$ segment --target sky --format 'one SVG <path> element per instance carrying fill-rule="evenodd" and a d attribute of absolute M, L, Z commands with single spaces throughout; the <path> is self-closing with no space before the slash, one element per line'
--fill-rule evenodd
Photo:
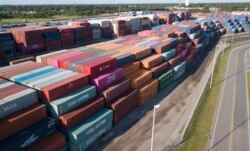
<path fill-rule="evenodd" d="M 22 4 L 20 5 L 36 4 L 34 5 L 41 4 L 75 4 L 73 3 L 80 4 L 109 4 L 128 3 L 178 3 L 181 1 L 184 3 L 185 0 L 174 0 L 176 1 L 170 0 L 91 0 L 93 1 L 89 0 L 0 0 L 0 5 L 5 5 L 3 4 L 12 5 L 17 5 Z M 250 2 L 249 0 L 190 0 L 192 4 L 193 3 L 210 3 L 227 2 Z"/>

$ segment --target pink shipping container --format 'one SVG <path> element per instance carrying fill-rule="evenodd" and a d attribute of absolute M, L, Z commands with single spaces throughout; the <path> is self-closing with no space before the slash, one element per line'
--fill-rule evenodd
<path fill-rule="evenodd" d="M 91 80 L 91 84 L 96 85 L 98 89 L 98 90 L 102 90 L 106 88 L 116 82 L 123 78 L 124 74 L 123 74 L 124 72 L 122 68 L 118 68 L 114 70 L 113 70 L 95 78 L 92 78 Z"/>
<path fill-rule="evenodd" d="M 50 65 L 57 67 L 59 67 L 59 62 L 62 60 L 66 59 L 70 57 L 79 55 L 81 53 L 79 52 L 71 52 L 73 53 L 69 53 L 62 55 L 64 56 L 60 56 L 56 58 L 55 57 L 52 61 L 52 64 Z"/>

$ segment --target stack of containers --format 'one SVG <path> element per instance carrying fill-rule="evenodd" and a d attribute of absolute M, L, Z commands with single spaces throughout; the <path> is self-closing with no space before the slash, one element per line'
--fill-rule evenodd
<path fill-rule="evenodd" d="M 159 17 L 155 14 L 149 14 L 145 15 L 142 15 L 149 18 L 151 22 L 151 25 L 152 27 L 160 25 L 159 24 Z"/>
<path fill-rule="evenodd" d="M 150 19 L 146 17 L 142 17 L 141 20 L 141 30 L 150 30 L 151 28 L 151 24 Z"/>
<path fill-rule="evenodd" d="M 96 24 L 96 23 L 100 25 L 102 34 L 102 37 L 107 38 L 111 38 L 113 37 L 113 33 L 111 21 L 109 20 L 90 20 L 89 22 L 92 24 Z"/>
<path fill-rule="evenodd" d="M 74 28 L 70 26 L 59 26 L 57 27 L 60 32 L 61 36 L 62 47 L 66 47 L 73 46 L 75 43 L 75 35 Z"/>
<path fill-rule="evenodd" d="M 61 43 L 61 37 L 60 33 L 56 27 L 39 27 L 35 28 L 42 31 L 45 47 L 45 50 L 55 50 L 60 49 L 62 44 L 61 45 L 62 41 Z"/>
<path fill-rule="evenodd" d="M 17 46 L 17 50 L 23 53 L 24 54 L 38 53 L 44 51 L 44 42 L 43 38 L 42 31 L 34 28 L 34 27 L 25 27 L 20 28 L 14 28 L 8 29 L 8 32 L 12 34 L 15 39 L 16 44 Z"/>
<path fill-rule="evenodd" d="M 41 142 L 45 139 L 49 138 L 56 133 L 60 133 L 56 131 L 56 120 L 48 117 L 47 113 L 46 106 L 38 102 L 37 94 L 35 90 L 25 87 L 3 79 L 0 79 L 0 88 L 1 90 L 0 97 L 2 100 L 0 106 L 0 112 L 1 110 L 0 119 L 0 146 L 2 151 L 17 150 L 26 150 L 32 148 L 36 144 Z M 61 149 L 66 148 L 66 142 L 65 138 L 62 134 L 60 139 L 64 139 L 63 144 L 59 146 L 55 147 Z M 17 67 L 6 67 L 8 68 L 1 69 L 1 73 L 6 72 L 12 72 L 8 70 L 10 70 Z M 48 146 L 42 146 L 45 148 Z"/>
<path fill-rule="evenodd" d="M 87 31 L 85 27 L 79 26 L 73 26 L 75 34 L 74 33 L 75 37 L 75 43 L 76 45 L 83 44 L 87 43 L 88 42 L 87 37 Z"/>
<path fill-rule="evenodd" d="M 9 58 L 14 57 L 16 49 L 15 44 L 15 43 L 11 34 L 6 32 L 0 32 L 0 59 L 3 60 Z"/>
<path fill-rule="evenodd" d="M 132 34 L 132 26 L 130 21 L 128 20 L 126 20 L 126 25 L 125 30 L 126 36 L 128 34 Z"/>
<path fill-rule="evenodd" d="M 166 12 L 164 13 L 160 13 L 158 14 L 159 18 L 163 20 L 166 24 L 171 24 L 176 21 L 178 20 L 177 15 L 171 12 Z"/>
<path fill-rule="evenodd" d="M 92 31 L 93 35 L 93 38 L 94 40 L 99 39 L 102 37 L 101 28 L 99 24 L 91 24 Z"/>
<path fill-rule="evenodd" d="M 126 35 L 126 21 L 124 20 L 115 19 L 117 20 L 113 20 L 112 22 L 113 28 L 113 32 L 114 30 L 115 35 L 120 36 L 122 36 Z"/>
<path fill-rule="evenodd" d="M 79 29 L 84 33 L 77 33 L 79 32 L 75 31 L 75 40 L 79 39 L 80 42 L 79 43 L 80 45 L 83 41 L 83 43 L 87 43 L 93 40 L 93 33 L 91 25 L 89 22 L 69 22 L 68 25 L 72 26 L 76 29 L 77 29 L 81 28 Z"/>
<path fill-rule="evenodd" d="M 142 106 L 149 100 L 158 93 L 158 80 L 156 80 L 152 79 L 152 75 L 153 76 L 151 71 L 143 69 L 140 69 L 140 62 L 135 62 L 124 66 L 124 70 L 126 78 L 130 80 L 130 87 L 133 89 L 137 89 L 138 91 L 138 105 L 141 106 Z M 146 60 L 145 63 L 146 65 Z"/>
<path fill-rule="evenodd" d="M 140 26 L 141 28 L 141 18 L 137 17 L 130 17 L 132 18 L 127 18 L 127 19 L 129 22 L 131 26 L 132 35 L 133 34 L 134 34 L 140 31 L 141 30 Z M 147 23 L 146 20 L 145 23 Z"/>
<path fill-rule="evenodd" d="M 59 120 L 60 125 L 59 129 L 67 136 L 68 143 L 69 141 L 70 150 L 74 150 L 85 149 L 91 145 L 97 139 L 112 128 L 112 119 L 113 115 L 112 111 L 107 109 L 103 109 L 104 103 L 103 98 L 96 98 L 96 87 L 92 85 L 89 85 L 89 78 L 87 75 L 81 74 L 67 70 L 57 68 L 49 66 L 45 66 L 38 63 L 30 62 L 26 62 L 22 64 L 19 64 L 15 67 L 11 67 L 8 71 L 4 70 L 1 70 L 0 73 L 4 77 L 21 84 L 26 85 L 35 89 L 39 92 L 39 96 L 47 106 L 51 116 Z M 15 70 L 12 68 L 18 68 L 23 71 L 16 71 L 13 75 L 9 70 Z M 93 127 L 95 130 L 89 134 L 88 130 Z"/>
<path fill-rule="evenodd" d="M 97 87 L 99 94 L 105 98 L 105 103 L 106 107 L 112 109 L 114 112 L 114 117 L 113 121 L 115 125 L 116 124 L 137 106 L 137 90 L 130 90 L 129 87 L 129 80 L 126 80 L 122 77 L 124 77 L 124 73 L 123 68 L 117 68 L 112 64 L 115 64 L 114 59 L 113 59 L 109 61 L 109 65 L 107 61 L 105 66 L 99 66 L 100 64 L 104 65 L 105 63 L 105 62 L 100 63 L 96 65 L 96 61 L 100 59 L 99 63 L 101 59 L 99 58 L 106 59 L 108 58 L 106 57 L 102 57 L 94 56 L 86 57 L 90 55 L 85 52 L 83 52 L 75 56 L 71 56 L 71 58 L 69 53 L 64 53 L 63 55 L 67 55 L 70 57 L 59 57 L 59 55 L 57 60 L 58 60 L 65 63 L 73 61 L 79 62 L 80 63 L 76 66 L 80 65 L 84 67 L 88 64 L 86 62 L 90 61 L 92 66 L 93 64 L 98 70 L 101 69 L 101 70 L 94 73 L 90 74 L 91 80 L 90 78 L 91 83 Z M 49 58 L 48 54 L 47 56 L 47 60 Z M 87 58 L 91 58 L 92 57 L 93 60 Z M 107 71 L 106 68 L 110 68 Z M 126 108 L 123 108 L 125 104 Z M 56 59 L 54 56 L 54 60 Z M 94 67 L 93 70 L 95 70 Z M 85 62 L 86 64 L 83 63 Z"/>

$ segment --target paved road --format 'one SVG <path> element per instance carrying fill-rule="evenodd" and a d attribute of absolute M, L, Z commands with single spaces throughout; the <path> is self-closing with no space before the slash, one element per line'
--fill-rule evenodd
<path fill-rule="evenodd" d="M 250 48 L 249 44 L 248 46 L 242 46 L 234 50 L 231 55 L 230 58 L 226 76 L 224 81 L 222 81 L 224 85 L 222 90 L 215 124 L 211 143 L 210 148 L 211 151 L 250 151 L 249 144 L 249 109 L 247 92 L 245 62 L 245 54 L 246 50 Z"/>

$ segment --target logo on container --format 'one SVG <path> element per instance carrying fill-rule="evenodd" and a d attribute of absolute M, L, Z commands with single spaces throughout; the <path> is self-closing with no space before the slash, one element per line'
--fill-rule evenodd
<path fill-rule="evenodd" d="M 12 104 L 11 104 L 3 108 L 3 111 L 6 112 L 13 109 L 18 107 L 16 103 Z"/>
<path fill-rule="evenodd" d="M 89 99 L 89 94 L 86 94 L 82 96 L 77 98 L 73 101 L 68 103 L 68 107 L 70 108 L 70 107 L 74 106 L 83 100 L 87 99 L 88 97 Z"/>
<path fill-rule="evenodd" d="M 103 125 L 105 125 L 106 121 L 107 122 L 105 118 L 104 120 L 103 120 L 97 124 L 95 125 L 95 129 L 97 129 Z"/>
<path fill-rule="evenodd" d="M 107 66 L 103 66 L 99 67 L 100 72 L 101 71 L 106 69 L 110 67 L 110 65 L 105 65 Z"/>
<path fill-rule="evenodd" d="M 114 74 L 110 75 L 112 76 L 107 77 L 107 83 L 109 84 L 115 81 L 116 79 L 116 75 Z"/>
<path fill-rule="evenodd" d="M 69 89 L 73 87 L 74 85 L 71 83 L 70 82 L 67 88 Z"/>
<path fill-rule="evenodd" d="M 21 148 L 25 148 L 29 146 L 31 144 L 38 140 L 38 136 L 34 136 L 36 135 L 34 134 L 28 138 L 21 146 Z"/>

